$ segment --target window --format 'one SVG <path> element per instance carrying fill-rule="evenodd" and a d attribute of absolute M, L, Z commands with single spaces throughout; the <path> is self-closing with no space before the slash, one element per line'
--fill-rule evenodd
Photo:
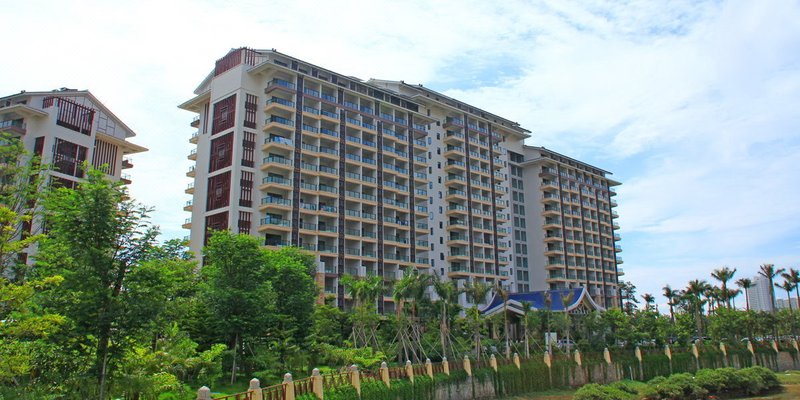
<path fill-rule="evenodd" d="M 207 202 L 207 211 L 213 210 L 219 208 L 225 207 L 229 205 L 230 189 L 230 171 L 213 176 L 208 179 Z"/>
<path fill-rule="evenodd" d="M 248 128 L 256 128 L 256 115 L 258 104 L 258 97 L 254 95 L 250 94 L 246 94 L 245 111 L 245 117 L 244 126 Z"/>
<path fill-rule="evenodd" d="M 211 153 L 209 163 L 209 172 L 213 172 L 231 165 L 232 157 L 233 134 L 232 132 L 211 141 Z"/>
<path fill-rule="evenodd" d="M 86 158 L 87 148 L 68 141 L 57 138 L 56 143 L 54 147 L 53 160 L 54 169 L 59 172 L 76 177 L 83 177 L 82 165 Z"/>
<path fill-rule="evenodd" d="M 214 104 L 213 109 L 212 135 L 219 133 L 234 126 L 235 120 L 235 111 L 236 95 L 234 94 Z"/>

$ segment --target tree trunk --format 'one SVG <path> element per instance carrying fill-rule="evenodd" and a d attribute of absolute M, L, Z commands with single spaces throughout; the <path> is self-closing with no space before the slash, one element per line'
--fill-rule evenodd
<path fill-rule="evenodd" d="M 97 357 L 97 362 L 99 386 L 98 397 L 100 400 L 104 400 L 108 397 L 106 392 L 107 388 L 108 358 L 109 360 L 109 339 L 107 335 L 103 335 L 98 342 Z"/>
<path fill-rule="evenodd" d="M 235 339 L 233 347 L 234 352 L 233 357 L 233 359 L 231 371 L 230 383 L 232 386 L 235 382 L 236 374 L 236 364 L 238 349 L 239 335 L 237 332 Z"/>
<path fill-rule="evenodd" d="M 746 311 L 750 312 L 749 311 L 749 302 L 748 291 L 745 287 L 745 291 L 746 307 Z"/>

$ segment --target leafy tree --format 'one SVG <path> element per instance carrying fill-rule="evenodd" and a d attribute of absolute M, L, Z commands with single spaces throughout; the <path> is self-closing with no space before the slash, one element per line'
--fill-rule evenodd
<path fill-rule="evenodd" d="M 646 293 L 641 296 L 645 303 L 645 309 L 646 311 L 650 311 L 653 306 L 655 302 L 655 296 L 649 293 Z"/>
<path fill-rule="evenodd" d="M 314 274 L 316 269 L 313 256 L 294 247 L 284 247 L 278 250 L 265 251 L 265 259 L 266 277 L 273 283 L 272 287 L 277 299 L 281 299 L 276 304 L 276 324 L 273 334 L 277 337 L 285 337 L 289 334 L 295 343 L 303 343 L 310 332 L 312 326 L 314 305 L 318 290 L 314 280 Z"/>
<path fill-rule="evenodd" d="M 152 300 L 141 296 L 137 289 L 143 287 L 132 284 L 138 279 L 143 260 L 154 247 L 158 230 L 147 221 L 149 209 L 127 199 L 125 191 L 122 185 L 105 180 L 102 172 L 91 169 L 76 190 L 63 188 L 56 190 L 45 201 L 45 215 L 49 229 L 48 238 L 43 241 L 38 257 L 38 272 L 44 276 L 64 276 L 63 284 L 56 288 L 47 299 L 52 308 L 72 321 L 72 338 L 84 348 L 91 348 L 95 358 L 92 372 L 97 381 L 99 398 L 106 399 L 108 392 L 108 380 L 127 338 L 139 332 L 158 310 L 149 309 Z M 143 306 L 140 300 L 145 300 L 148 306 Z"/>
<path fill-rule="evenodd" d="M 236 380 L 237 360 L 244 353 L 247 346 L 253 346 L 257 341 L 274 322 L 274 315 L 276 308 L 276 298 L 272 283 L 268 280 L 270 272 L 265 255 L 260 248 L 257 238 L 247 235 L 236 235 L 226 231 L 219 231 L 212 234 L 204 251 L 207 264 L 202 269 L 203 278 L 206 280 L 202 295 L 211 313 L 212 319 L 208 328 L 213 329 L 220 341 L 226 344 L 232 355 L 230 378 L 231 385 Z"/>
<path fill-rule="evenodd" d="M 434 290 L 438 297 L 437 305 L 440 305 L 440 320 L 439 324 L 440 342 L 442 349 L 442 353 L 445 357 L 454 355 L 454 351 L 451 351 L 450 326 L 451 328 L 451 313 L 458 308 L 458 297 L 459 291 L 454 281 L 446 281 L 439 279 L 433 281 Z"/>

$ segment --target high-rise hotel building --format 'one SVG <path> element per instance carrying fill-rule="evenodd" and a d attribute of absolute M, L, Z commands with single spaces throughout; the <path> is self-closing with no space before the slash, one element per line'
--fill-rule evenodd
<path fill-rule="evenodd" d="M 317 283 L 343 307 L 347 300 L 340 278 L 344 275 L 384 276 L 385 294 L 378 307 L 386 313 L 394 308 L 391 296 L 394 281 L 401 277 L 406 267 L 415 267 L 446 279 L 501 282 L 513 292 L 588 285 L 603 304 L 616 302 L 616 264 L 612 247 L 602 246 L 600 221 L 587 209 L 587 226 L 596 223 L 599 253 L 611 249 L 609 276 L 595 272 L 593 235 L 571 235 L 583 253 L 563 253 L 561 265 L 543 255 L 550 226 L 544 226 L 546 186 L 540 186 L 543 149 L 530 148 L 522 143 L 530 134 L 516 123 L 424 87 L 397 81 L 374 80 L 366 81 L 333 72 L 275 51 L 240 48 L 225 54 L 195 92 L 196 96 L 179 107 L 199 114 L 190 125 L 198 129 L 189 141 L 198 145 L 188 157 L 196 163 L 186 174 L 194 180 L 185 191 L 193 197 L 184 208 L 192 214 L 184 226 L 191 231 L 190 248 L 200 254 L 209 229 L 228 229 L 261 237 L 265 246 L 296 245 L 314 253 L 318 261 Z M 565 157 L 550 164 L 564 166 L 567 193 L 569 176 L 590 181 L 609 207 L 607 173 Z M 564 276 L 545 273 L 559 266 Z M 576 246 L 571 242 L 561 242 L 565 249 Z M 591 252 L 584 243 L 591 238 Z M 558 233 L 567 238 L 564 226 Z"/>

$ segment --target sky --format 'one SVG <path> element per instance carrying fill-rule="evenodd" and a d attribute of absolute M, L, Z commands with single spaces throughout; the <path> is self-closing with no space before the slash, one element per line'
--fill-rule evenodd
<path fill-rule="evenodd" d="M 542 1 L 260 1 L 2 1 L 5 57 L 0 65 L 0 95 L 65 87 L 88 89 L 138 134 L 132 141 L 151 150 L 133 157 L 131 193 L 135 199 L 156 209 L 152 216 L 166 239 L 188 235 L 180 226 L 189 215 L 182 210 L 186 195 L 192 114 L 178 109 L 228 49 L 240 47 L 271 48 L 346 75 L 418 83 L 517 122 L 534 133 L 527 144 L 544 146 L 612 172 L 623 184 L 617 188 L 624 279 L 633 282 L 641 293 L 654 293 L 664 311 L 663 285 L 682 289 L 690 279 L 708 279 L 711 270 L 725 266 L 739 269 L 736 277 L 753 277 L 762 262 L 800 269 L 800 7 L 798 1 L 672 1 L 668 2 Z"/>

